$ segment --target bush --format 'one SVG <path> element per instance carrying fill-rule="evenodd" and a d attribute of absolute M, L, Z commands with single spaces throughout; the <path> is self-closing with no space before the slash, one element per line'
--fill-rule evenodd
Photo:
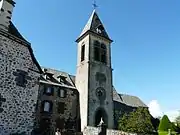
<path fill-rule="evenodd" d="M 171 123 L 167 115 L 164 115 L 161 120 L 159 126 L 158 130 L 161 131 L 168 131 L 168 129 L 171 129 L 171 131 L 176 131 L 177 129 L 177 127 L 173 124 L 175 123 Z"/>
<path fill-rule="evenodd" d="M 144 133 L 151 133 L 155 130 L 154 129 L 151 122 L 151 117 L 147 108 L 138 107 L 136 111 L 132 112 L 131 113 L 127 115 L 128 114 L 124 114 L 124 116 L 120 119 L 118 125 L 119 123 L 118 129 L 126 132 L 142 133 L 146 134 Z"/>

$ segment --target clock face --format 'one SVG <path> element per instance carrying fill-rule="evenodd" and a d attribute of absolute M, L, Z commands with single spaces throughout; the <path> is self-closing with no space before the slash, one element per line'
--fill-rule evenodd
<path fill-rule="evenodd" d="M 3 0 L 0 0 L 0 11 L 3 5 Z"/>
<path fill-rule="evenodd" d="M 106 96 L 106 93 L 104 88 L 100 87 L 96 89 L 96 96 L 97 96 L 99 100 L 105 100 Z"/>

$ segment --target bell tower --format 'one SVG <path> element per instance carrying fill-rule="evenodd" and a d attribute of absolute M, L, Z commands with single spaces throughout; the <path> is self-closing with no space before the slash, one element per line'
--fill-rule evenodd
<path fill-rule="evenodd" d="M 77 63 L 76 82 L 76 86 L 80 94 L 80 103 L 81 125 L 81 131 L 83 131 L 86 126 L 97 126 L 102 119 L 108 128 L 113 128 L 114 123 L 113 108 L 112 82 L 112 78 L 111 57 L 111 45 L 112 41 L 109 37 L 96 11 L 94 10 L 85 27 L 80 35 L 76 41 L 78 48 Z"/>

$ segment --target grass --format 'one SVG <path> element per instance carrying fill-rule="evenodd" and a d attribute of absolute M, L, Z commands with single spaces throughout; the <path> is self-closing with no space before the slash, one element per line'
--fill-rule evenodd
<path fill-rule="evenodd" d="M 159 131 L 158 134 L 161 135 L 168 135 L 168 132 L 166 131 Z M 177 132 L 171 132 L 171 135 L 179 135 L 175 133 Z"/>

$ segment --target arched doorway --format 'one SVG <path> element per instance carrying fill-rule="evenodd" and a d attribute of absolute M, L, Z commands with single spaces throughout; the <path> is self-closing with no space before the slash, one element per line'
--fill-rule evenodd
<path fill-rule="evenodd" d="M 95 126 L 97 126 L 100 122 L 102 117 L 103 122 L 107 125 L 108 123 L 108 117 L 104 109 L 102 108 L 101 108 L 97 109 L 97 111 L 95 113 Z"/>

